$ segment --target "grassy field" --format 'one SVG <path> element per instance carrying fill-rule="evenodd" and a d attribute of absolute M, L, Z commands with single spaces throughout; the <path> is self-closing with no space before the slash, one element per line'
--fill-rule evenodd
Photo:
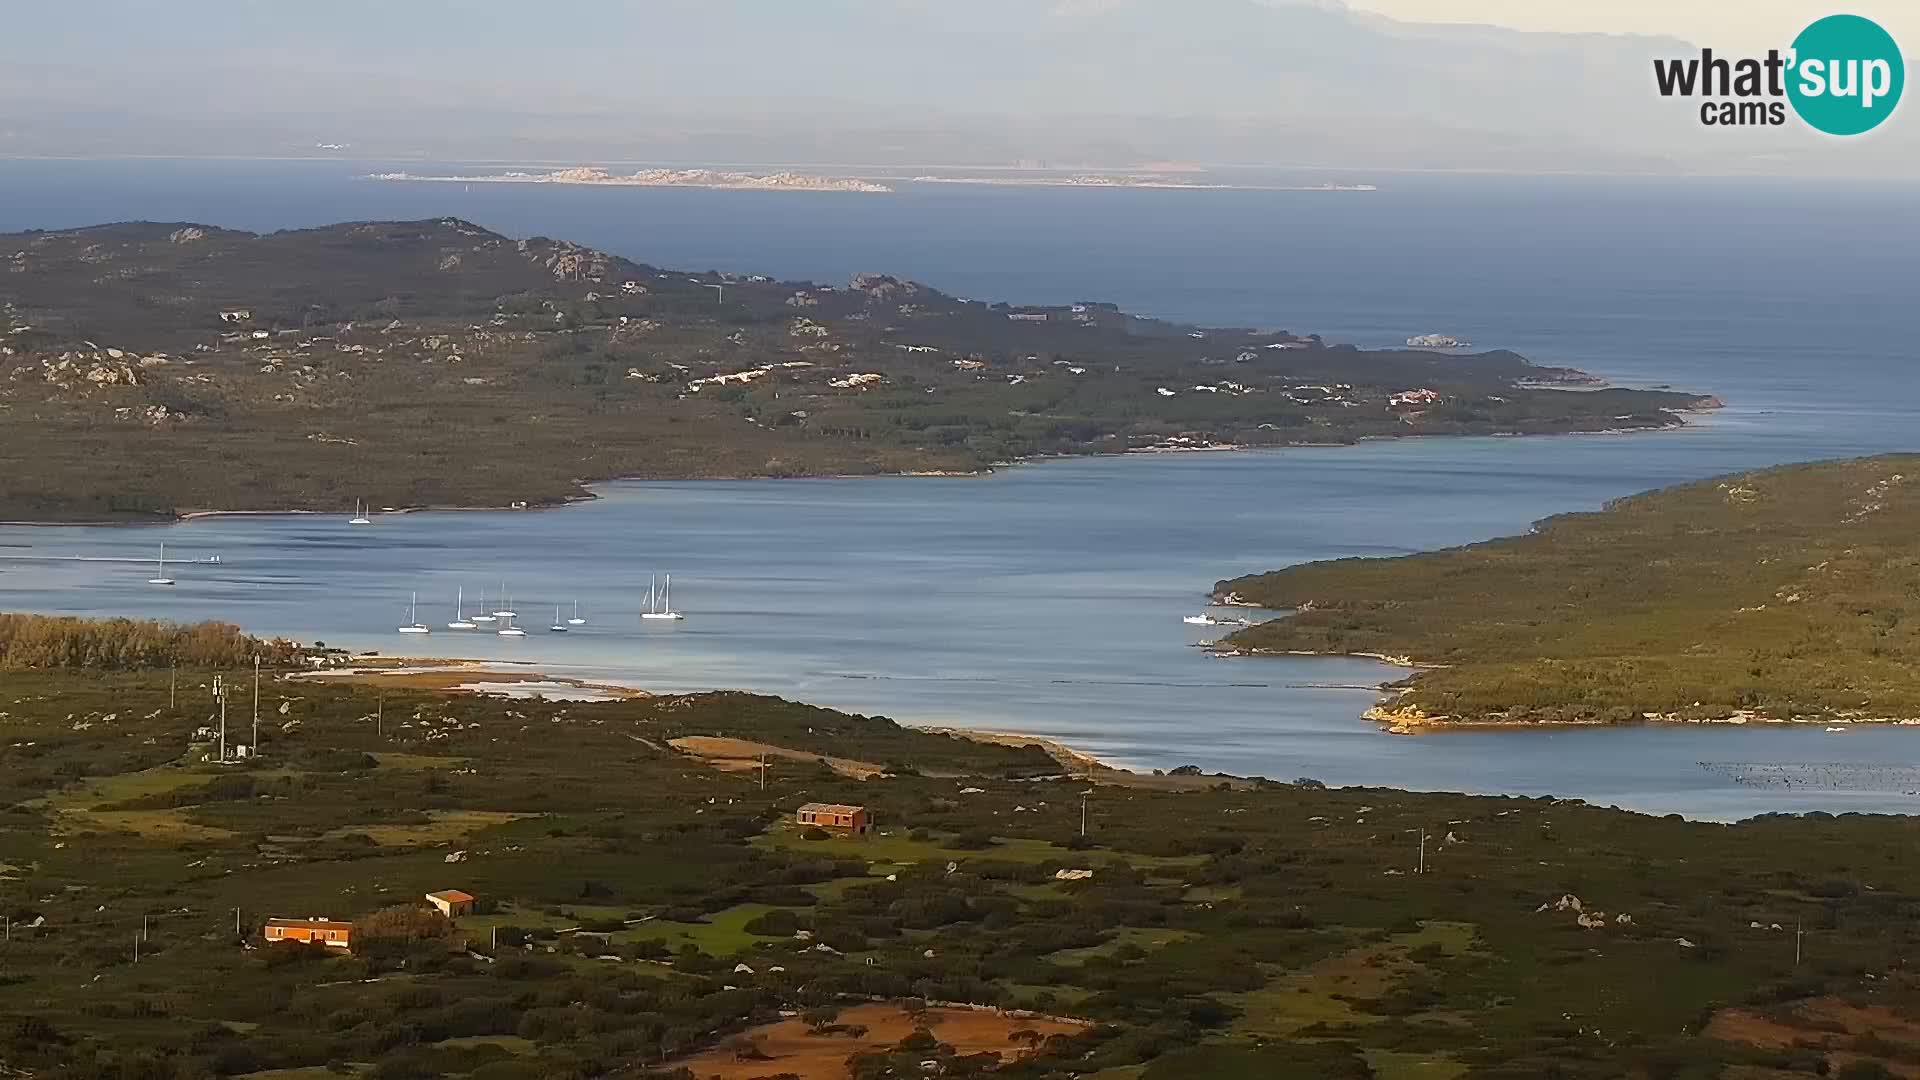
<path fill-rule="evenodd" d="M 1920 526 L 1920 457 L 1895 456 L 1782 468 L 1724 477 L 1620 500 L 1601 512 L 1550 518 L 1526 535 L 1402 558 L 1317 563 L 1218 584 L 1218 595 L 1294 613 L 1241 631 L 1225 639 L 1229 649 L 1399 655 L 1433 668 L 1413 675 L 1391 718 L 1404 722 L 1638 722 L 1646 718 L 1700 721 L 1802 720 L 1823 723 L 1920 718 L 1920 569 L 1912 541 Z"/>
<path fill-rule="evenodd" d="M 1030 1080 L 1285 1077 L 1703 1080 L 1831 1075 L 1868 1061 L 1904 1069 L 1910 1032 L 1920 1031 L 1920 984 L 1899 960 L 1920 948 L 1920 823 L 1896 818 L 1767 818 L 1732 827 L 1650 818 L 1554 800 L 1346 791 L 1268 783 L 1167 790 L 1101 785 L 1082 840 L 1076 779 L 1060 778 L 1024 747 L 974 745 L 770 699 L 724 694 L 570 705 L 400 693 L 387 703 L 421 720 L 380 736 L 351 688 L 273 683 L 266 702 L 299 720 L 244 767 L 179 763 L 204 702 L 166 710 L 165 675 L 26 672 L 7 675 L 0 906 L 13 925 L 0 950 L 0 1061 L 41 1078 L 178 1078 L 306 1074 L 468 1078 L 669 1077 L 686 1062 L 722 1062 L 725 1075 L 772 1076 L 746 1049 L 772 1031 L 809 1078 L 922 1074 L 929 1058 L 949 1077 L 998 1073 Z M 866 761 L 914 761 L 917 770 L 856 779 L 797 761 L 760 783 L 666 747 L 693 731 Z M 1005 1008 L 997 1059 L 955 1026 L 852 1036 L 828 1031 L 863 1006 L 910 1017 L 924 999 Z M 270 915 L 353 919 L 361 938 L 350 956 L 263 944 L 257 931 Z M 788 823 L 808 800 L 870 805 L 884 834 L 812 840 Z M 481 908 L 448 924 L 420 914 L 424 892 L 471 891 Z M 1070 1030 L 1011 1048 L 1020 1010 L 1070 1019 Z M 1409 829 L 1453 833 L 1418 874 Z M 132 829 L 105 815 L 152 815 L 194 830 Z"/>

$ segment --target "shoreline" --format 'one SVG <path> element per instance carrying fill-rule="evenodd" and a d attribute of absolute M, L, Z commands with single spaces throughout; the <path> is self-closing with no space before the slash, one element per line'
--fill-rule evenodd
<path fill-rule="evenodd" d="M 360 654 L 349 656 L 344 666 L 292 672 L 283 676 L 287 682 L 339 682 L 385 685 L 437 693 L 509 697 L 538 697 L 538 689 L 550 687 L 574 693 L 551 696 L 586 702 L 637 700 L 660 696 L 637 687 L 556 674 L 533 662 L 427 657 L 409 657 Z M 525 686 L 529 692 L 512 693 L 510 687 Z"/>
<path fill-rule="evenodd" d="M 1783 718 L 1749 710 L 1736 710 L 1724 717 L 1690 719 L 1671 713 L 1645 713 L 1631 721 L 1575 720 L 1523 721 L 1488 719 L 1458 719 L 1428 714 L 1417 706 L 1398 707 L 1394 705 L 1413 689 L 1399 680 L 1372 687 L 1354 687 L 1380 693 L 1380 700 L 1358 716 L 1392 735 L 1420 735 L 1453 732 L 1507 732 L 1533 730 L 1551 731 L 1611 727 L 1714 727 L 1817 728 L 1830 729 L 1920 727 L 1920 717 L 1829 717 Z M 1409 656 L 1368 652 L 1347 653 L 1307 650 L 1219 649 L 1216 642 L 1198 645 L 1219 659 L 1273 659 L 1284 658 L 1365 660 L 1409 671 L 1409 680 L 1422 672 L 1445 669 L 1454 665 L 1421 662 Z M 1249 604 L 1215 601 L 1221 605 L 1275 613 L 1275 618 L 1287 618 L 1286 613 Z"/>
<path fill-rule="evenodd" d="M 600 168 L 576 165 L 543 173 L 508 172 L 474 176 L 418 175 L 403 171 L 367 174 L 359 179 L 384 183 L 502 184 L 739 191 L 800 192 L 844 194 L 894 194 L 895 188 L 862 180 L 781 171 L 764 175 L 708 169 L 645 169 L 632 174 L 614 174 Z"/>
<path fill-rule="evenodd" d="M 506 696 L 494 684 L 531 684 L 569 687 L 604 695 L 582 703 L 598 703 L 752 692 L 721 689 L 664 694 L 625 684 L 584 679 L 555 673 L 536 661 L 511 661 L 440 657 L 359 654 L 349 656 L 340 668 L 294 671 L 282 676 L 288 682 L 357 682 L 370 685 L 389 685 L 432 693 Z M 1082 774 L 1093 780 L 1126 778 L 1139 783 L 1170 779 L 1115 763 L 1053 737 L 1007 730 L 946 725 L 924 726 L 896 720 L 903 727 L 930 734 L 945 735 L 1002 747 L 1039 746 L 1071 773 Z M 1212 774 L 1208 782 L 1244 781 L 1246 777 Z"/>
<path fill-rule="evenodd" d="M 1539 432 L 1499 432 L 1468 434 L 1363 435 L 1348 441 L 1286 443 L 1269 445 L 1213 444 L 1202 446 L 1159 446 L 1086 453 L 1043 454 L 992 463 L 973 470 L 933 469 L 771 476 L 744 474 L 666 477 L 639 475 L 614 476 L 585 482 L 583 493 L 549 501 L 502 505 L 433 504 L 376 511 L 382 514 L 516 512 L 552 511 L 596 501 L 601 497 L 593 488 L 613 484 L 775 481 L 790 482 L 913 478 L 932 479 L 985 479 L 1007 469 L 1043 465 L 1053 462 L 1167 455 L 1278 452 L 1292 450 L 1352 448 L 1367 443 L 1484 438 L 1497 439 L 1531 439 L 1646 435 L 1686 431 L 1690 426 L 1685 415 L 1715 411 L 1711 406 L 1675 414 L 1675 423 L 1658 426 Z M 339 510 L 293 509 L 229 509 L 203 508 L 151 519 L 57 520 L 0 520 L 0 527 L 163 527 L 197 520 L 227 517 L 323 517 L 343 512 Z"/>

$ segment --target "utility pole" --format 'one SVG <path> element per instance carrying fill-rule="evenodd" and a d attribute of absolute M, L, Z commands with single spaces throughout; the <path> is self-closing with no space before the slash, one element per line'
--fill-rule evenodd
<path fill-rule="evenodd" d="M 1797 968 L 1802 963 L 1804 933 L 1802 921 L 1797 920 L 1795 934 L 1795 967 Z"/>
<path fill-rule="evenodd" d="M 143 914 L 142 921 L 142 926 L 140 936 L 140 940 L 144 941 L 149 938 L 149 916 Z"/>
<path fill-rule="evenodd" d="M 140 959 L 140 945 L 141 941 L 140 937 L 136 934 L 133 944 L 133 961 L 136 965 Z"/>
<path fill-rule="evenodd" d="M 760 772 L 760 787 L 763 792 L 767 789 L 768 757 L 764 751 L 761 757 Z"/>
<path fill-rule="evenodd" d="M 1424 875 L 1425 871 L 1425 852 L 1427 836 L 1426 830 L 1422 828 L 1419 835 L 1419 860 L 1418 873 Z"/>
<path fill-rule="evenodd" d="M 227 697 L 222 677 L 215 675 L 213 685 L 213 693 L 220 706 L 219 731 L 219 760 L 223 763 L 228 760 L 227 727 Z"/>
<path fill-rule="evenodd" d="M 176 707 L 177 673 L 177 660 L 170 663 L 169 706 L 169 710 L 173 711 Z"/>
<path fill-rule="evenodd" d="M 1081 792 L 1081 809 L 1080 836 L 1084 838 L 1088 833 L 1088 818 L 1089 798 L 1092 792 L 1090 788 Z"/>
<path fill-rule="evenodd" d="M 253 710 L 251 738 L 250 746 L 252 754 L 257 757 L 259 752 L 258 739 L 259 705 L 260 675 L 260 658 L 256 655 L 254 663 Z"/>
<path fill-rule="evenodd" d="M 236 938 L 240 938 L 242 934 L 241 924 L 242 920 L 242 909 L 237 906 L 233 909 L 235 917 L 234 930 Z"/>
<path fill-rule="evenodd" d="M 377 723 L 377 736 L 384 740 L 384 694 L 377 695 L 376 721 Z"/>

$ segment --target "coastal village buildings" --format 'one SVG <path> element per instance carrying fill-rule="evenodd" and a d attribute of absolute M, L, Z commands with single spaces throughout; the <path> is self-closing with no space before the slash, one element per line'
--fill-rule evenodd
<path fill-rule="evenodd" d="M 872 829 L 871 812 L 864 806 L 841 804 L 809 803 L 800 807 L 796 813 L 796 823 L 804 827 L 814 827 L 856 835 L 864 835 Z"/>
<path fill-rule="evenodd" d="M 1438 404 L 1444 400 L 1444 395 L 1430 388 L 1421 388 L 1395 394 L 1390 397 L 1390 404 L 1395 407 L 1405 407 Z"/>
<path fill-rule="evenodd" d="M 323 918 L 304 919 L 286 919 L 274 918 L 267 921 L 262 935 L 268 943 L 292 942 L 323 945 L 350 951 L 354 924 L 347 921 L 335 921 Z"/>
<path fill-rule="evenodd" d="M 472 913 L 476 898 L 471 894 L 458 890 L 446 890 L 424 894 L 426 901 L 450 919 L 456 918 Z"/>

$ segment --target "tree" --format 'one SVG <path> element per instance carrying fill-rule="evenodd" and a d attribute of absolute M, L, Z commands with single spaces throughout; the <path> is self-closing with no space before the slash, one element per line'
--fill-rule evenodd
<path fill-rule="evenodd" d="M 354 945 L 356 952 L 369 953 L 405 951 L 417 945 L 449 942 L 453 929 L 449 920 L 437 910 L 416 905 L 396 905 L 375 912 L 357 921 L 354 927 Z"/>
<path fill-rule="evenodd" d="M 920 1053 L 933 1051 L 938 1048 L 939 1042 L 928 1028 L 921 1026 L 916 1028 L 898 1044 L 898 1048 L 904 1051 Z"/>

